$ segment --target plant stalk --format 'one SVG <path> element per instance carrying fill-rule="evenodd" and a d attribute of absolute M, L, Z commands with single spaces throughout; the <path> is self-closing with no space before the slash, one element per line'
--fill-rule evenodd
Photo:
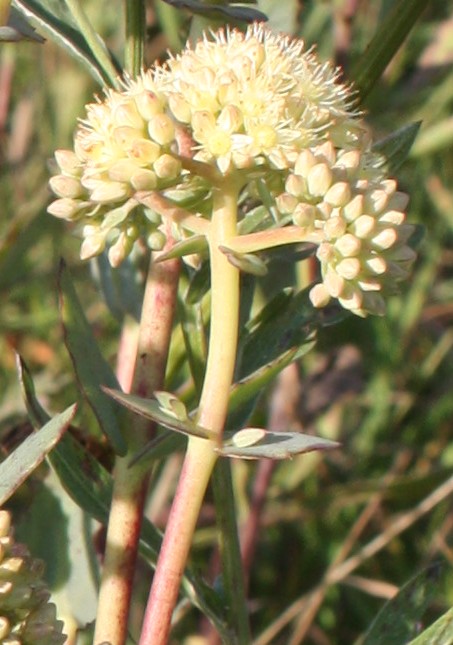
<path fill-rule="evenodd" d="M 199 408 L 198 420 L 200 425 L 216 433 L 217 440 L 206 440 L 195 437 L 189 437 L 186 455 L 163 541 L 147 606 L 139 645 L 166 645 L 170 631 L 172 613 L 177 600 L 181 579 L 207 485 L 217 458 L 216 447 L 221 440 L 228 408 L 229 394 L 233 378 L 237 347 L 239 306 L 239 272 L 227 259 L 219 247 L 226 244 L 237 232 L 237 203 L 240 185 L 233 179 L 229 178 L 214 188 L 212 224 L 208 236 L 211 267 L 211 322 L 207 364 Z"/>
<path fill-rule="evenodd" d="M 138 76 L 143 68 L 144 60 L 144 49 L 145 37 L 146 19 L 145 4 L 144 0 L 125 0 L 124 4 L 125 18 L 125 52 L 124 65 L 127 72 L 133 77 Z"/>
<path fill-rule="evenodd" d="M 128 453 L 123 457 L 118 457 L 113 472 L 114 486 L 109 521 L 94 640 L 95 645 L 107 642 L 111 645 L 124 645 L 126 640 L 129 610 L 143 511 L 149 476 L 146 465 L 130 468 L 131 457 L 151 438 L 154 428 L 149 422 L 138 418 L 130 427 L 125 426 L 125 435 L 128 445 Z M 143 396 L 150 396 L 153 391 L 162 388 L 164 378 L 176 301 L 179 272 L 179 261 L 168 260 L 161 263 L 151 262 L 144 297 L 132 391 Z M 169 238 L 162 253 L 167 252 L 173 244 L 173 240 Z"/>

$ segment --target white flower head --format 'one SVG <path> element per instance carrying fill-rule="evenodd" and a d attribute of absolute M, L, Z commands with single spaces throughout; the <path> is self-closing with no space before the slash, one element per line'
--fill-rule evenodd
<path fill-rule="evenodd" d="M 327 135 L 329 128 L 335 129 L 337 136 L 343 139 L 345 146 L 357 146 L 362 134 L 350 87 L 339 82 L 339 70 L 326 63 L 320 63 L 312 50 L 305 50 L 304 41 L 276 34 L 256 22 L 243 33 L 237 30 L 225 30 L 205 35 L 192 49 L 188 47 L 179 55 L 169 60 L 159 75 L 158 82 L 168 96 L 170 109 L 177 119 L 192 130 L 198 152 L 196 158 L 209 163 L 215 163 L 225 175 L 234 169 L 267 164 L 277 168 L 286 168 L 292 165 L 299 151 L 323 140 Z"/>

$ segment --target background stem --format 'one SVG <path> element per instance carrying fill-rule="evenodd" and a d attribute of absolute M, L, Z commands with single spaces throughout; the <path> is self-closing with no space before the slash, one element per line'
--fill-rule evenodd
<path fill-rule="evenodd" d="M 129 609 L 143 510 L 149 475 L 146 465 L 129 468 L 131 457 L 148 441 L 153 430 L 152 424 L 138 418 L 130 427 L 125 427 L 125 437 L 128 443 L 127 456 L 117 459 L 114 470 L 114 488 L 107 537 L 105 557 L 96 623 L 94 643 L 99 644 L 106 641 L 113 645 L 123 645 L 126 639 Z M 132 391 L 143 396 L 149 396 L 153 391 L 162 387 L 164 377 L 176 300 L 179 271 L 179 262 L 175 259 L 159 263 L 151 262 L 147 281 L 140 327 L 137 356 Z M 163 252 L 168 251 L 174 243 L 169 237 Z"/>
<path fill-rule="evenodd" d="M 125 0 L 124 4 L 125 18 L 125 43 L 124 66 L 126 71 L 133 77 L 138 76 L 144 64 L 144 48 L 146 24 L 146 17 L 145 4 L 143 0 Z"/>

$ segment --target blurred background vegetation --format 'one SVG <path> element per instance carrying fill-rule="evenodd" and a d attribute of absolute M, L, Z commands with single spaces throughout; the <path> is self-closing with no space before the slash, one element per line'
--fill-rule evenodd
<path fill-rule="evenodd" d="M 400 586 L 429 564 L 440 562 L 446 564 L 425 619 L 427 623 L 453 604 L 453 487 L 438 490 L 453 474 L 453 1 L 431 2 L 363 106 L 376 140 L 411 122 L 423 121 L 410 155 L 397 173 L 401 188 L 410 194 L 409 220 L 426 228 L 414 274 L 400 296 L 392 299 L 385 319 L 351 319 L 323 331 L 315 350 L 283 374 L 275 389 L 264 398 L 257 413 L 261 422 L 319 432 L 342 442 L 341 450 L 324 455 L 302 456 L 284 463 L 233 463 L 241 527 L 250 558 L 250 606 L 256 645 L 277 644 L 349 645 L 364 633 L 384 601 L 392 597 Z M 100 90 L 87 71 L 52 43 L 0 44 L 0 442 L 3 456 L 8 454 L 30 430 L 17 383 L 14 353 L 19 352 L 31 368 L 42 404 L 55 413 L 79 398 L 69 358 L 63 344 L 57 304 L 56 275 L 60 256 L 68 262 L 86 313 L 108 360 L 113 366 L 121 326 L 104 304 L 90 266 L 78 259 L 79 242 L 69 234 L 67 225 L 45 214 L 50 197 L 47 185 L 54 149 L 70 147 L 76 119 L 83 115 L 83 106 Z M 48 562 L 48 577 L 61 607 L 70 606 L 81 623 L 94 618 L 87 602 L 96 587 L 95 567 L 88 554 L 82 562 L 76 554 L 79 536 L 88 530 L 85 520 L 68 504 L 45 468 L 39 469 L 9 503 L 18 521 L 20 538 Z M 320 57 L 338 61 L 347 77 L 394 0 L 261 0 L 257 6 L 269 16 L 271 26 L 304 38 L 308 45 L 316 44 Z M 185 41 L 189 15 L 156 0 L 147 5 L 147 63 L 164 58 L 168 47 L 175 49 Z M 116 0 L 86 0 L 82 6 L 121 64 L 123 47 L 122 4 Z M 178 456 L 160 471 L 161 500 L 153 496 L 149 515 L 162 526 L 179 464 Z M 209 499 L 196 536 L 194 559 L 205 569 L 216 539 Z M 175 641 L 182 644 L 188 632 L 206 633 L 206 643 L 216 643 L 206 624 L 193 614 L 183 619 Z M 77 422 L 90 429 L 92 421 L 84 410 Z M 137 621 L 142 609 L 137 601 Z"/>

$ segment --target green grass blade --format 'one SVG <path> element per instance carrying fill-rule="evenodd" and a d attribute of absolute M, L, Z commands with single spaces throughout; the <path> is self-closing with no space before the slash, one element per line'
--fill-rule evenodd
<path fill-rule="evenodd" d="M 430 4 L 429 0 L 400 0 L 395 2 L 377 30 L 369 45 L 352 70 L 351 77 L 361 100 L 368 95 L 405 39 L 423 11 Z"/>

